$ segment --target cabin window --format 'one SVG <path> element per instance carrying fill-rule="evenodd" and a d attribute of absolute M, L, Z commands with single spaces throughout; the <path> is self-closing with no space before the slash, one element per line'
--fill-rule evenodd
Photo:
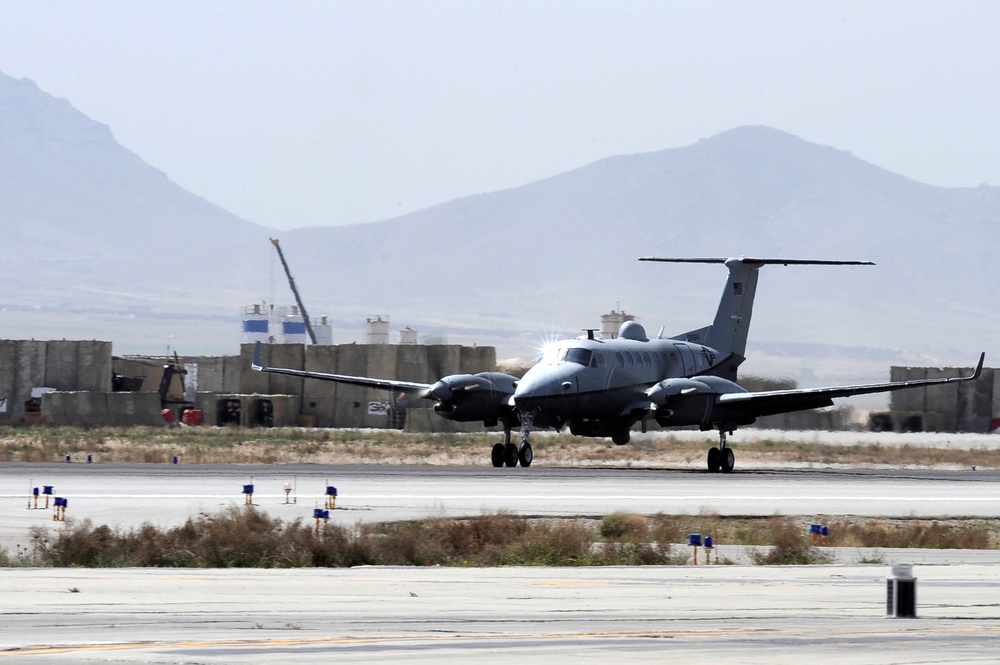
<path fill-rule="evenodd" d="M 616 352 L 616 356 L 617 362 L 619 367 L 622 368 L 626 365 L 625 364 L 623 356 L 621 352 Z"/>
<path fill-rule="evenodd" d="M 606 357 L 603 353 L 599 352 L 594 352 L 594 359 L 591 364 L 592 367 L 596 367 L 603 368 L 607 367 L 607 361 Z"/>
<path fill-rule="evenodd" d="M 652 367 L 652 361 L 650 356 L 648 352 L 643 352 L 642 355 L 643 359 L 643 363 L 646 368 Z"/>

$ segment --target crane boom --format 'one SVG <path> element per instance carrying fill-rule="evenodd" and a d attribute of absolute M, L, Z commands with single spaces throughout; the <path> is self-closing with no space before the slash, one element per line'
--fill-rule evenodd
<path fill-rule="evenodd" d="M 274 238 L 269 239 L 275 247 L 282 264 L 299 309 L 302 315 L 306 329 L 312 344 L 316 344 L 317 340 L 316 336 L 312 328 L 310 320 L 299 293 L 287 262 L 280 247 L 278 239 Z"/>

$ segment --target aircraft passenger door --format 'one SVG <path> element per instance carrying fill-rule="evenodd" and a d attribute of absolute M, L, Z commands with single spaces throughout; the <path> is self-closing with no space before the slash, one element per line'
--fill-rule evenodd
<path fill-rule="evenodd" d="M 678 354 L 683 366 L 683 376 L 693 376 L 697 370 L 696 358 L 691 348 L 686 345 L 680 344 L 675 344 Z"/>

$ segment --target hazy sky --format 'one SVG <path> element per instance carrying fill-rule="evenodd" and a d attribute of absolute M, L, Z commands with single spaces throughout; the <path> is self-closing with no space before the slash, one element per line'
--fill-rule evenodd
<path fill-rule="evenodd" d="M 119 141 L 179 184 L 250 221 L 280 228 L 376 221 L 466 195 L 521 185 L 609 156 L 683 146 L 739 125 L 764 124 L 834 147 L 923 182 L 945 186 L 1000 185 L 1000 2 L 645 2 L 391 1 L 337 2 L 0 0 L 0 72 L 36 81 L 41 88 L 110 126 Z"/>

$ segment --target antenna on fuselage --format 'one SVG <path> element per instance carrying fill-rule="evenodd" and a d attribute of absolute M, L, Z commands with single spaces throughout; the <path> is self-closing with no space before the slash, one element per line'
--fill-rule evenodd
<path fill-rule="evenodd" d="M 584 328 L 583 331 L 587 333 L 587 340 L 595 340 L 595 332 L 600 329 L 595 328 Z"/>

